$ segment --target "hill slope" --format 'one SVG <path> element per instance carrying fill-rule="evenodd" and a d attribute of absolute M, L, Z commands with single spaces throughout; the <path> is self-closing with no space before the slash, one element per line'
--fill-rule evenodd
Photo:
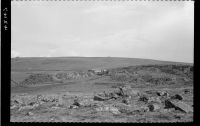
<path fill-rule="evenodd" d="M 37 57 L 39 58 L 12 58 L 11 61 L 11 71 L 46 71 L 64 70 L 86 70 L 96 68 L 112 68 L 129 66 L 140 65 L 159 64 L 175 64 L 178 62 L 171 62 L 154 60 L 148 59 L 130 58 L 126 58 L 106 57 L 61 57 L 41 58 Z M 184 64 L 186 63 L 181 63 Z"/>

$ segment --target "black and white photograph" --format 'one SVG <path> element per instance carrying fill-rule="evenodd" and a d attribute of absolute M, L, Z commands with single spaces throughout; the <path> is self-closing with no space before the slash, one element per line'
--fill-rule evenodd
<path fill-rule="evenodd" d="M 133 0 L 73 0 L 24 0 L 20 1 L 16 0 L 11 0 L 11 52 L 10 107 L 10 122 L 85 122 L 100 123 L 107 122 L 112 123 L 116 122 L 123 123 L 163 123 L 193 122 L 193 92 L 194 40 L 194 1 L 189 1 Z"/>

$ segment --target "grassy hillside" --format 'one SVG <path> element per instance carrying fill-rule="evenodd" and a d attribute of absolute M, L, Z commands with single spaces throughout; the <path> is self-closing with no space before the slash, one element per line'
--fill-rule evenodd
<path fill-rule="evenodd" d="M 178 62 L 171 62 L 154 60 L 148 59 L 130 58 L 126 58 L 106 57 L 61 57 L 43 58 L 45 57 L 39 58 L 40 57 L 36 58 L 37 57 L 33 58 L 12 58 L 11 61 L 11 70 L 14 71 L 43 71 L 48 70 L 46 71 L 65 70 L 86 70 L 96 68 L 112 68 L 121 67 L 138 65 L 157 64 L 171 64 L 171 63 L 175 64 Z"/>

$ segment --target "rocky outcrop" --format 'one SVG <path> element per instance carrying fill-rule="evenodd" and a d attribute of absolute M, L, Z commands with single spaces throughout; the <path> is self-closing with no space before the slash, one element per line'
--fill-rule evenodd
<path fill-rule="evenodd" d="M 173 108 L 177 110 L 179 110 L 186 113 L 193 112 L 193 107 L 181 101 L 170 100 L 166 100 L 165 103 L 165 108 Z"/>
<path fill-rule="evenodd" d="M 68 72 L 60 72 L 55 75 L 58 79 L 67 80 L 73 80 L 86 78 L 94 76 L 95 75 L 91 72 L 87 72 L 75 71 L 72 71 Z"/>
<path fill-rule="evenodd" d="M 136 66 L 132 66 L 120 68 L 118 68 L 111 70 L 110 74 L 111 80 L 116 81 L 124 82 L 129 83 L 146 83 L 158 85 L 168 85 L 180 83 L 185 83 L 187 84 L 192 83 L 193 79 L 193 66 L 191 65 L 183 65 L 179 64 L 175 65 L 169 64 L 165 64 L 167 65 L 152 65 Z"/>
<path fill-rule="evenodd" d="M 32 74 L 25 79 L 25 80 L 20 83 L 20 85 L 33 85 L 45 83 L 50 82 L 54 82 L 54 83 L 58 81 L 55 81 L 53 77 L 52 76 L 52 75 L 45 73 L 38 73 L 36 74 Z"/>
<path fill-rule="evenodd" d="M 68 116 L 68 117 L 72 115 L 73 117 L 78 116 L 77 113 L 82 114 L 85 118 L 84 112 L 89 113 L 95 118 L 100 115 L 104 115 L 104 114 L 115 117 L 116 116 L 125 117 L 125 116 L 129 117 L 133 117 L 135 118 L 139 116 L 142 117 L 146 115 L 150 116 L 160 116 L 167 114 L 174 116 L 173 114 L 193 114 L 193 106 L 186 103 L 177 96 L 177 94 L 173 95 L 169 92 L 163 90 L 157 91 L 146 91 L 136 90 L 128 86 L 122 86 L 113 90 L 100 92 L 94 95 L 88 95 L 88 96 L 80 94 L 81 95 L 68 93 L 62 94 L 52 94 L 30 95 L 26 94 L 22 95 L 16 95 L 11 97 L 11 104 L 10 108 L 12 113 L 17 113 L 26 116 L 31 117 L 35 117 L 39 111 L 44 111 L 48 114 L 52 112 L 54 114 L 58 112 L 62 112 L 61 116 L 62 115 Z M 160 117 L 156 119 L 161 119 Z M 161 115 L 154 115 L 159 114 Z"/>
<path fill-rule="evenodd" d="M 181 95 L 177 94 L 174 95 L 169 98 L 176 100 L 183 100 L 183 97 Z"/>

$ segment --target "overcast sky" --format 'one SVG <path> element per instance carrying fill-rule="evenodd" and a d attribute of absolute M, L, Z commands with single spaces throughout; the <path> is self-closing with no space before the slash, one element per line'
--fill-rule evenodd
<path fill-rule="evenodd" d="M 91 1 L 86 2 L 84 1 L 73 2 L 63 1 L 48 1 L 50 2 L 42 1 L 27 1 L 23 2 L 17 1 L 12 1 L 12 15 L 11 19 L 12 31 L 12 40 L 11 44 L 12 53 L 12 57 L 20 56 L 21 57 L 49 57 L 72 56 L 101 57 L 105 57 L 109 56 L 114 57 L 120 57 L 143 58 L 163 60 L 187 62 L 193 62 L 194 28 L 194 1 L 170 1 L 166 2 L 156 1 L 123 1 L 119 2 L 115 1 L 108 2 L 96 1 L 97 2 Z"/>

